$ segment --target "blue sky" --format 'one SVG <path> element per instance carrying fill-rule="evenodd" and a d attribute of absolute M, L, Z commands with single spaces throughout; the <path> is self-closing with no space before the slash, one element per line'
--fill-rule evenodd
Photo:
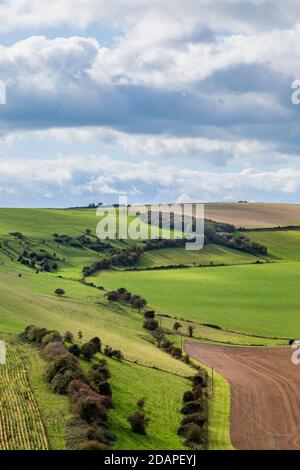
<path fill-rule="evenodd" d="M 0 79 L 6 83 L 7 103 L 0 106 L 0 206 L 39 207 L 56 207 L 82 205 L 92 202 L 114 203 L 120 194 L 126 193 L 131 203 L 154 202 L 226 201 L 243 200 L 283 202 L 300 202 L 300 107 L 291 103 L 292 81 L 300 78 L 298 2 L 294 0 L 279 2 L 268 0 L 163 0 L 113 0 L 109 2 L 101 0 L 9 0 L 0 2 Z"/>

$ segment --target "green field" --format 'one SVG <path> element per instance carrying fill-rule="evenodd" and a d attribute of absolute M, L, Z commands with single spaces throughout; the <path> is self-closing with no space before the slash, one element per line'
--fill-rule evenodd
<path fill-rule="evenodd" d="M 250 237 L 251 240 L 267 245 L 270 256 L 274 257 L 274 259 L 281 260 L 300 260 L 300 230 L 285 230 L 283 231 L 268 231 L 246 232 L 246 235 Z"/>
<path fill-rule="evenodd" d="M 197 264 L 207 265 L 214 264 L 246 264 L 255 262 L 257 258 L 247 253 L 239 252 L 235 250 L 218 245 L 210 244 L 205 246 L 200 251 L 188 251 L 183 248 L 165 249 L 151 251 L 143 253 L 142 257 L 137 264 L 137 267 L 144 268 L 155 266 L 164 266 L 178 264 L 192 265 Z"/>
<path fill-rule="evenodd" d="M 197 268 L 147 272 L 104 272 L 99 275 L 96 280 L 109 289 L 123 286 L 147 299 L 150 305 L 161 312 L 203 323 L 213 323 L 230 330 L 257 335 L 284 338 L 292 338 L 300 335 L 300 296 L 299 292 L 300 274 L 300 264 L 296 262 L 283 262 L 260 265 L 248 265 L 202 268 Z"/>
<path fill-rule="evenodd" d="M 267 245 L 271 262 L 256 264 L 257 258 L 247 253 L 211 244 L 197 252 L 187 251 L 182 248 L 156 250 L 143 253 L 136 266 L 138 270 L 129 272 L 118 266 L 114 271 L 103 271 L 88 279 L 107 290 L 100 290 L 79 283 L 83 266 L 94 262 L 107 254 L 94 252 L 87 248 L 76 248 L 55 243 L 53 233 L 66 234 L 75 238 L 85 233 L 85 229 L 95 230 L 97 219 L 95 210 L 20 210 L 2 209 L 0 215 L 0 333 L 16 334 L 30 323 L 64 331 L 70 330 L 76 335 L 79 330 L 83 332 L 83 342 L 97 334 L 103 343 L 122 350 L 127 360 L 123 363 L 110 360 L 111 380 L 116 408 L 110 413 L 110 425 L 117 436 L 116 449 L 183 449 L 182 440 L 177 436 L 183 392 L 191 387 L 187 377 L 193 375 L 193 369 L 157 348 L 151 336 L 143 327 L 143 314 L 123 304 L 108 302 L 106 296 L 108 290 L 123 287 L 146 298 L 150 307 L 171 317 L 161 317 L 161 325 L 175 344 L 180 345 L 182 338 L 171 329 L 177 317 L 181 320 L 183 339 L 187 337 L 189 321 L 193 321 L 195 341 L 205 341 L 242 345 L 273 346 L 286 344 L 287 338 L 299 337 L 300 333 L 300 265 L 299 261 L 300 231 L 286 231 L 246 232 L 250 239 Z M 28 360 L 28 374 L 48 432 L 50 448 L 65 449 L 64 423 L 70 416 L 70 408 L 67 399 L 53 395 L 43 379 L 45 365 L 37 354 L 25 348 L 22 353 Z M 217 377 L 215 394 L 210 407 L 209 448 L 230 448 L 229 430 L 229 388 L 221 377 Z M 60 270 L 51 273 L 37 272 L 16 261 L 23 249 L 56 253 Z M 148 437 L 138 436 L 130 432 L 127 417 L 134 407 L 136 399 L 146 397 L 146 408 L 150 418 Z M 180 264 L 190 265 L 187 269 L 144 270 L 148 268 Z M 111 241 L 114 247 L 126 248 L 133 242 Z M 53 292 L 60 286 L 67 294 L 62 298 L 57 298 Z M 22 232 L 26 239 L 20 240 L 8 233 L 17 231 Z M 217 325 L 223 329 L 210 328 L 202 323 Z"/>

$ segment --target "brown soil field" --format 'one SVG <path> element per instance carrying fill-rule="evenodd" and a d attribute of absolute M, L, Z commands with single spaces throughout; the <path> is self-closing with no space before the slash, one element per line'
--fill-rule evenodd
<path fill-rule="evenodd" d="M 282 226 L 295 225 L 300 225 L 300 205 L 294 204 L 282 204 L 260 203 L 209 203 L 205 205 L 205 218 L 211 219 L 217 221 L 230 223 L 238 227 L 252 228 Z"/>
<path fill-rule="evenodd" d="M 231 392 L 231 435 L 232 445 L 237 449 L 246 450 L 300 449 L 300 367 L 292 364 L 291 359 L 292 349 L 287 347 L 272 348 L 234 347 L 186 342 L 185 349 L 188 354 L 209 367 L 213 365 L 214 369 L 225 377 L 230 384 Z"/>
<path fill-rule="evenodd" d="M 221 222 L 229 223 L 234 225 L 238 228 L 243 227 L 248 228 L 273 227 L 277 226 L 300 225 L 300 204 L 285 204 L 263 203 L 223 203 L 218 202 L 214 203 L 205 203 L 205 218 Z M 137 210 L 146 210 L 139 206 L 135 206 Z M 154 210 L 158 210 L 158 206 L 156 206 Z M 189 213 L 185 215 L 190 215 Z"/>

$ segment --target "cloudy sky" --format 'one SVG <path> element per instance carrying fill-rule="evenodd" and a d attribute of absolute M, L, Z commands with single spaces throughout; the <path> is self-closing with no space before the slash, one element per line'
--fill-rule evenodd
<path fill-rule="evenodd" d="M 6 85 L 6 104 L 0 105 L 0 206 L 47 207 L 82 205 L 92 202 L 116 202 L 119 194 L 127 193 L 130 202 L 219 201 L 250 200 L 300 203 L 300 107 L 291 102 L 292 82 L 300 77 L 300 17 L 299 0 L 111 0 L 5 0 L 0 2 L 0 78 Z"/>

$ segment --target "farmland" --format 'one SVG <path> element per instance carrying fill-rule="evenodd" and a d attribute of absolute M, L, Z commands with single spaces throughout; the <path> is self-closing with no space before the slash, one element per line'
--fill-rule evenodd
<path fill-rule="evenodd" d="M 102 289 L 94 288 L 82 282 L 82 268 L 107 256 L 108 250 L 98 253 L 85 246 L 74 246 L 56 242 L 54 234 L 65 234 L 77 241 L 89 228 L 92 241 L 97 219 L 93 210 L 0 210 L 0 292 L 1 299 L 0 332 L 17 341 L 16 336 L 26 325 L 33 324 L 60 331 L 82 332 L 84 341 L 96 335 L 106 344 L 121 350 L 125 357 L 124 362 L 108 359 L 115 407 L 110 413 L 109 424 L 116 437 L 115 449 L 184 449 L 183 439 L 177 435 L 183 394 L 190 386 L 189 377 L 195 373 L 189 365 L 175 359 L 158 347 L 151 334 L 143 328 L 143 314 L 126 303 L 107 301 L 107 292 L 122 287 L 147 299 L 147 308 L 156 310 L 161 325 L 170 340 L 178 347 L 188 339 L 191 324 L 195 344 L 211 343 L 230 344 L 236 346 L 263 346 L 274 347 L 287 344 L 288 340 L 300 335 L 299 298 L 300 265 L 299 261 L 300 230 L 242 232 L 252 240 L 268 246 L 268 255 L 261 258 L 242 251 L 210 243 L 198 252 L 190 252 L 180 248 L 166 248 L 143 251 L 131 272 L 124 266 L 116 266 L 112 269 L 99 271 L 84 280 Z M 43 380 L 45 365 L 37 352 L 31 352 L 16 342 L 20 360 L 28 361 L 27 377 L 47 436 L 47 447 L 54 449 L 66 449 L 65 424 L 73 413 L 66 397 L 54 395 Z M 229 423 L 229 385 L 219 375 L 215 383 L 217 388 L 210 407 L 209 448 L 230 448 Z M 51 273 L 33 269 L 17 261 L 21 251 L 54 253 L 59 268 Z M 137 400 L 145 396 L 146 409 L 150 419 L 148 436 L 138 436 L 131 432 L 127 419 Z M 134 242 L 110 240 L 113 249 L 128 249 Z M 181 334 L 174 331 L 173 326 L 177 319 L 181 324 Z M 66 294 L 60 299 L 54 293 L 59 286 Z M 186 265 L 180 269 L 159 269 L 171 266 Z M 259 226 L 261 216 L 257 214 L 257 223 L 252 226 Z M 22 237 L 16 237 L 12 232 L 22 232 Z M 38 441 L 23 445 L 38 446 Z M 13 441 L 11 448 L 18 447 L 18 443 Z M 277 215 L 282 216 L 281 209 Z"/>
<path fill-rule="evenodd" d="M 259 265 L 246 265 L 146 272 L 102 272 L 96 280 L 109 289 L 123 286 L 130 290 L 134 290 L 147 299 L 152 307 L 157 309 L 162 313 L 168 312 L 173 316 L 181 317 L 203 323 L 214 323 L 226 329 L 245 333 L 275 337 L 292 338 L 296 335 L 300 336 L 299 298 L 300 266 L 297 262 L 284 262 Z"/>
<path fill-rule="evenodd" d="M 29 383 L 24 364 L 16 348 L 8 344 L 6 356 L 6 364 L 0 366 L 0 394 L 1 398 L 0 415 L 0 450 L 48 450 L 48 445 L 47 436 L 41 416 L 38 403 L 33 394 Z"/>

